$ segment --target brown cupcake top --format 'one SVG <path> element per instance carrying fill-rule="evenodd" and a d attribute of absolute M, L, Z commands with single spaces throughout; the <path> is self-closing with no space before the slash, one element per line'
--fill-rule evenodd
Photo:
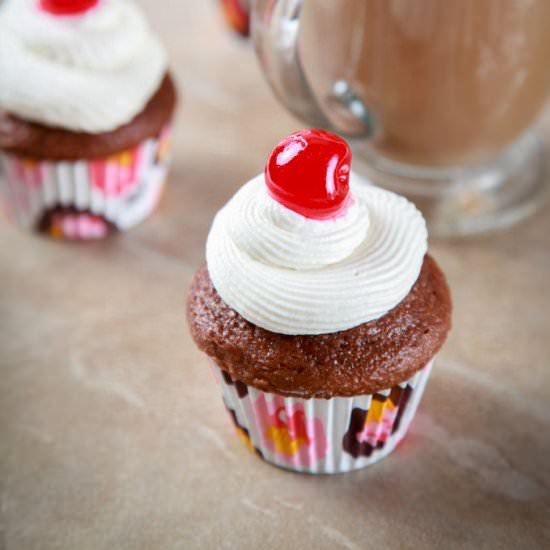
<path fill-rule="evenodd" d="M 24 120 L 16 116 L 0 112 L 0 148 L 7 152 L 33 159 L 58 160 L 73 160 L 95 158 L 109 155 L 132 148 L 145 139 L 156 136 L 173 115 L 176 103 L 176 90 L 172 77 L 167 72 L 158 89 L 141 112 L 131 121 L 110 132 L 95 134 L 66 130 L 62 128 L 55 128 Z"/>
<path fill-rule="evenodd" d="M 395 307 L 381 318 L 341 332 L 309 336 L 290 336 L 273 333 L 252 324 L 223 302 L 211 282 L 206 265 L 198 270 L 192 282 L 187 305 L 187 317 L 192 335 L 198 347 L 210 356 L 218 366 L 238 380 L 263 391 L 305 398 L 324 398 L 370 394 L 403 382 L 427 364 L 442 345 L 450 328 L 451 302 L 450 293 L 444 276 L 433 258 L 426 254 L 418 279 L 407 296 Z"/>

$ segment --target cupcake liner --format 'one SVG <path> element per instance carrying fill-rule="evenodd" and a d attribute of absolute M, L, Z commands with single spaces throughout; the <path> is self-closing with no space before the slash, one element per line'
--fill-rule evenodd
<path fill-rule="evenodd" d="M 4 153 L 0 154 L 0 186 L 4 195 L 4 208 L 9 218 L 26 229 L 42 229 L 55 237 L 71 239 L 88 239 L 101 238 L 113 229 L 127 230 L 145 219 L 155 207 L 160 195 L 169 164 L 170 127 L 166 126 L 157 137 L 147 139 L 136 146 L 107 157 L 69 161 L 36 160 Z"/>
<path fill-rule="evenodd" d="M 306 399 L 287 397 L 258 390 L 232 378 L 228 373 L 214 366 L 214 372 L 222 387 L 224 402 L 240 438 L 248 448 L 270 463 L 289 470 L 313 474 L 343 473 L 365 467 L 378 461 L 390 453 L 404 436 L 417 409 L 433 364 L 433 360 L 405 382 L 374 394 L 349 397 L 337 397 L 329 399 Z"/>
<path fill-rule="evenodd" d="M 234 31 L 245 37 L 249 36 L 250 30 L 250 0 L 221 0 L 221 5 L 226 22 Z"/>

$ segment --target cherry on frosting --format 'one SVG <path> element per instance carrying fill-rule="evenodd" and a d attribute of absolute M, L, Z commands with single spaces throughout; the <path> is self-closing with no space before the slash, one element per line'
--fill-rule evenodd
<path fill-rule="evenodd" d="M 340 137 L 327 131 L 316 129 L 305 129 L 288 136 L 277 145 L 269 156 L 265 170 L 266 182 L 270 195 L 282 205 L 306 217 L 320 220 L 335 217 L 346 208 L 349 189 L 349 177 L 351 158 L 351 152 L 347 143 Z"/>
<path fill-rule="evenodd" d="M 53 15 L 77 15 L 85 12 L 96 6 L 100 0 L 40 0 L 40 5 L 42 9 Z"/>

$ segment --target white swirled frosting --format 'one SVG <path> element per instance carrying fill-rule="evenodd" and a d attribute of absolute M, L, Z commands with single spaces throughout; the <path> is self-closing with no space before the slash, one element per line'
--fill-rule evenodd
<path fill-rule="evenodd" d="M 427 232 L 424 219 L 414 205 L 402 197 L 367 184 L 352 173 L 350 180 L 351 204 L 344 214 L 333 219 L 320 221 L 306 218 L 286 208 L 268 195 L 263 174 L 246 183 L 215 217 L 207 240 L 206 255 L 209 274 L 214 286 L 224 302 L 253 324 L 274 332 L 289 335 L 309 335 L 335 332 L 348 329 L 380 317 L 394 307 L 408 294 L 418 277 L 427 248 Z"/>
<path fill-rule="evenodd" d="M 96 133 L 110 131 L 132 120 L 144 107 L 159 86 L 167 67 L 165 51 L 156 37 L 151 33 L 139 8 L 130 0 L 100 0 L 97 6 L 82 15 L 56 17 L 42 10 L 37 0 L 7 0 L 0 9 L 0 108 L 24 119 L 69 130 Z"/>

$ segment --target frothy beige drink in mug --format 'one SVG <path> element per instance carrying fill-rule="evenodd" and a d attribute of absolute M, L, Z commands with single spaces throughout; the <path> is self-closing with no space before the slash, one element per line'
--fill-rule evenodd
<path fill-rule="evenodd" d="M 355 143 L 354 154 L 364 161 L 366 172 L 375 182 L 407 194 L 423 206 L 430 197 L 427 215 L 432 220 L 437 215 L 440 224 L 453 225 L 457 232 L 477 231 L 508 223 L 527 213 L 542 193 L 543 169 L 540 144 L 529 131 L 550 92 L 550 0 L 304 0 L 257 1 L 254 19 L 256 45 L 266 73 L 279 97 L 296 113 L 314 123 L 334 127 L 342 132 L 363 134 Z"/>

